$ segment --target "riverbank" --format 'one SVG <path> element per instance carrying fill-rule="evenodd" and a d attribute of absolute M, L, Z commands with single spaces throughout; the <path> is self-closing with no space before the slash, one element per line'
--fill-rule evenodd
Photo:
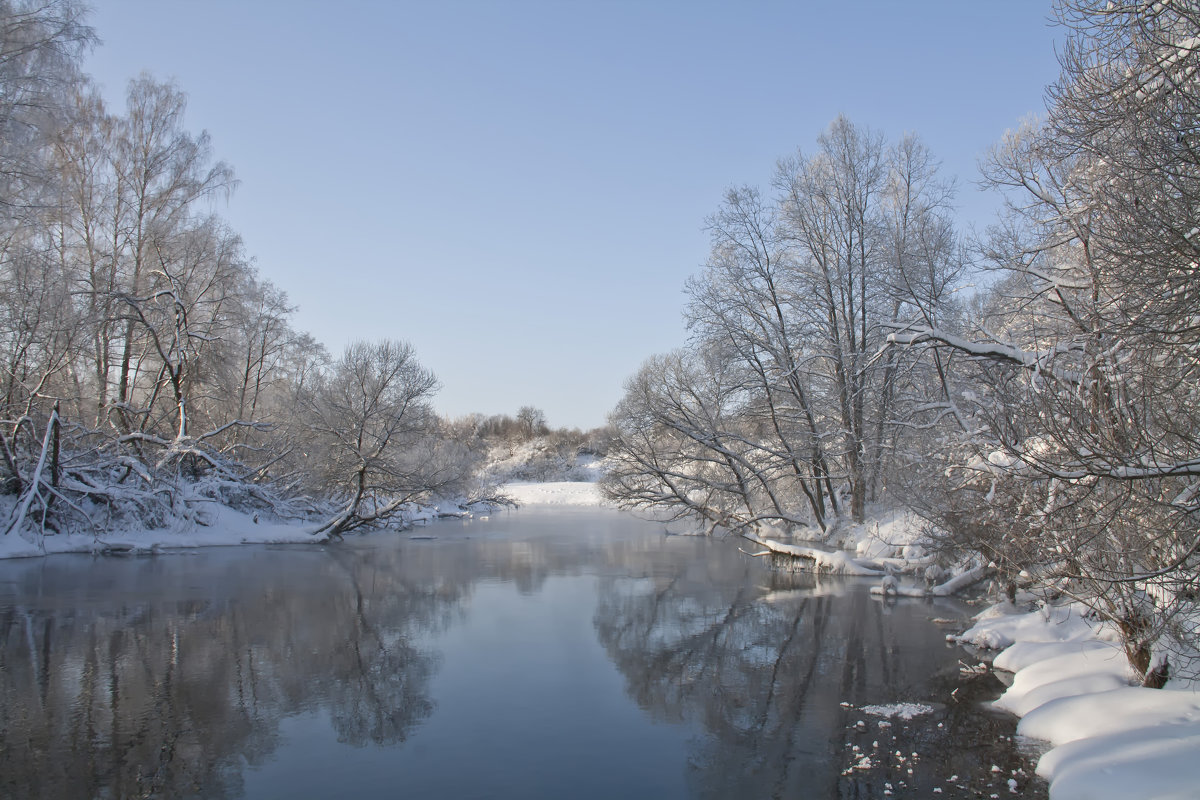
<path fill-rule="evenodd" d="M 1137 686 L 1116 631 L 1087 617 L 1085 608 L 1076 604 L 1023 611 L 1006 603 L 991 607 L 977 618 L 976 625 L 954 640 L 987 649 L 1000 650 L 993 667 L 1013 673 L 1012 685 L 993 705 L 1021 717 L 1017 733 L 1051 745 L 1038 764 L 1037 773 L 1050 782 L 1050 800 L 1183 800 L 1197 797 L 1200 780 L 1200 693 L 1195 680 L 1172 678 L 1162 690 Z"/>
<path fill-rule="evenodd" d="M 127 555 L 174 550 L 254 544 L 320 543 L 326 540 L 326 533 L 313 533 L 320 526 L 320 520 L 279 519 L 268 514 L 243 511 L 211 501 L 199 508 L 190 508 L 188 516 L 175 519 L 168 525 L 156 528 L 138 529 L 129 527 L 91 532 L 59 532 L 36 537 L 17 530 L 0 537 L 0 559 L 23 558 L 66 553 L 89 553 L 111 555 Z M 454 501 L 425 505 L 410 504 L 397 515 L 395 527 L 406 528 L 443 517 L 462 517 L 471 513 Z"/>
<path fill-rule="evenodd" d="M 310 543 L 316 540 L 310 531 L 316 525 L 306 525 L 293 521 L 280 521 L 213 503 L 205 512 L 203 522 L 192 519 L 180 519 L 162 528 L 134 530 L 99 531 L 92 533 L 59 533 L 42 536 L 33 541 L 17 530 L 0 537 L 0 559 L 33 557 L 65 553 L 97 553 L 118 555 L 174 549 L 251 544 Z"/>
<path fill-rule="evenodd" d="M 242 511 L 212 502 L 165 527 L 149 529 L 120 529 L 111 531 L 54 533 L 33 539 L 16 530 L 0 537 L 0 559 L 33 557 L 67 553 L 93 553 L 111 555 L 149 553 L 172 550 L 254 544 L 316 543 L 324 538 L 313 533 L 320 523 L 277 519 L 269 515 Z M 514 501 L 518 506 L 601 507 L 605 505 L 597 484 L 589 481 L 557 481 L 553 482 L 515 482 L 500 486 L 500 494 Z M 437 518 L 471 516 L 471 512 L 454 500 L 423 505 L 412 504 L 399 515 L 397 527 L 404 528 L 423 524 Z"/>

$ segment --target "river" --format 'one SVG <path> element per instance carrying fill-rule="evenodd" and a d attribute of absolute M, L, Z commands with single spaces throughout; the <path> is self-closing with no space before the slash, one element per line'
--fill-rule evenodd
<path fill-rule="evenodd" d="M 859 580 L 780 573 L 739 552 L 736 541 L 664 535 L 663 527 L 603 509 L 531 510 L 348 539 L 335 545 L 242 546 L 133 557 L 56 556 L 0 563 L 0 796 L 16 798 L 396 798 L 721 798 L 1046 797 L 1045 785 L 1032 777 L 1031 752 L 1014 738 L 1015 720 L 985 709 L 996 680 L 962 675 L 964 652 L 944 639 L 972 609 L 957 601 L 883 603 Z M 916 716 L 884 716 L 906 702 Z"/>

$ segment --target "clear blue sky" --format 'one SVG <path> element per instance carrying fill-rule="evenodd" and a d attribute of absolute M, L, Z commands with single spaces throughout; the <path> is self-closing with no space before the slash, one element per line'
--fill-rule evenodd
<path fill-rule="evenodd" d="M 996 204 L 973 188 L 978 157 L 1022 116 L 1043 111 L 1043 87 L 1057 76 L 1049 2 L 792 2 L 436 0 L 323 3 L 280 0 L 96 0 L 91 20 L 103 42 L 86 65 L 119 110 L 127 80 L 142 71 L 177 82 L 189 94 L 188 127 L 210 131 L 217 156 L 233 164 L 242 184 L 223 214 L 241 234 L 262 275 L 285 290 L 300 309 L 294 321 L 337 354 L 351 339 L 406 338 L 444 384 L 436 403 L 444 414 L 515 412 L 524 403 L 543 408 L 551 424 L 588 428 L 601 423 L 644 358 L 684 343 L 682 285 L 702 265 L 709 245 L 702 224 L 731 184 L 767 185 L 777 158 L 808 148 L 839 112 L 890 137 L 916 131 L 959 181 L 963 221 L 984 224 Z"/>

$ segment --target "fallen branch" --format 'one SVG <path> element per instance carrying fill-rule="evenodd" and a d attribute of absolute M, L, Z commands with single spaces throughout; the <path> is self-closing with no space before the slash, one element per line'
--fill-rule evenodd
<path fill-rule="evenodd" d="M 739 551 L 747 555 L 754 557 L 759 557 L 772 555 L 773 551 L 769 550 L 765 550 L 755 553 L 751 553 L 739 547 Z"/>
<path fill-rule="evenodd" d="M 4 532 L 6 536 L 27 516 L 35 496 L 40 497 L 39 487 L 53 439 L 53 433 L 58 423 L 58 411 L 53 411 L 48 422 L 39 459 L 22 498 Z"/>
<path fill-rule="evenodd" d="M 855 576 L 878 576 L 883 574 L 881 571 L 865 566 L 842 551 L 827 551 L 816 548 L 782 543 L 771 539 L 761 539 L 753 535 L 746 535 L 745 538 L 765 548 L 768 552 L 749 554 L 756 557 L 769 554 L 809 560 L 814 562 L 814 569 Z"/>
<path fill-rule="evenodd" d="M 953 595 L 989 577 L 993 570 L 985 566 L 978 566 L 961 573 L 938 585 L 927 587 L 900 584 L 894 576 L 888 575 L 880 585 L 871 587 L 871 593 L 875 595 L 922 598 L 927 597 L 944 597 Z"/>

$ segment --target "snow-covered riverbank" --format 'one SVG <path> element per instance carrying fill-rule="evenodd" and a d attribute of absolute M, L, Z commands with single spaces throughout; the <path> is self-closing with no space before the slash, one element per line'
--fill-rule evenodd
<path fill-rule="evenodd" d="M 66 553 L 94 553 L 121 554 L 213 546 L 225 546 L 242 544 L 311 543 L 317 540 L 310 531 L 316 526 L 300 524 L 294 521 L 277 521 L 214 504 L 206 515 L 204 525 L 192 520 L 179 520 L 173 525 L 156 529 L 102 531 L 94 533 L 57 533 L 32 540 L 16 531 L 0 537 L 0 558 L 17 558 Z"/>
<path fill-rule="evenodd" d="M 324 536 L 313 535 L 318 523 L 275 519 L 265 514 L 246 513 L 212 502 L 203 512 L 161 528 L 147 529 L 122 529 L 90 533 L 60 533 L 34 538 L 15 531 L 0 537 L 0 558 L 18 558 L 67 553 L 96 553 L 118 555 L 203 547 L 254 544 L 316 543 L 324 540 Z M 501 493 L 521 506 L 596 507 L 605 505 L 596 483 L 581 481 L 517 482 L 500 486 Z M 426 506 L 412 506 L 397 518 L 400 527 L 417 525 L 440 516 L 462 516 L 470 513 L 454 502 L 444 502 Z"/>
<path fill-rule="evenodd" d="M 570 506 L 593 507 L 606 505 L 597 483 L 580 481 L 557 481 L 555 482 L 521 482 L 507 484 L 501 487 L 502 493 L 516 502 L 520 506 Z"/>
<path fill-rule="evenodd" d="M 1003 651 L 995 657 L 994 667 L 1015 673 L 1011 686 L 994 705 L 1022 717 L 1017 732 L 1052 745 L 1039 762 L 1038 773 L 1050 782 L 1051 800 L 1183 800 L 1200 796 L 1200 694 L 1194 681 L 1172 679 L 1163 690 L 1131 685 L 1133 676 L 1116 632 L 1085 618 L 1085 610 L 1079 605 L 1048 607 L 1027 614 L 1003 603 L 984 612 L 970 630 L 955 638 L 964 643 Z"/>

